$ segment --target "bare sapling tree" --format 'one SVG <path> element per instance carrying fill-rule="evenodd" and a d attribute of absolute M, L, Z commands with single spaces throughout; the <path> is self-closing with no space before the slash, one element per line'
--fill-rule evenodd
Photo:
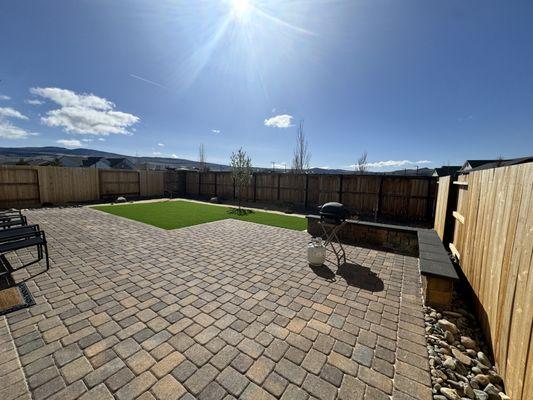
<path fill-rule="evenodd" d="M 252 174 L 252 163 L 251 159 L 241 147 L 236 152 L 232 152 L 231 156 L 230 163 L 232 170 L 232 175 L 234 182 L 236 191 L 236 195 L 238 199 L 238 205 L 240 211 L 241 209 L 242 199 L 244 191 L 245 191 L 250 183 L 251 178 Z"/>
<path fill-rule="evenodd" d="M 364 151 L 358 159 L 355 168 L 356 166 L 356 171 L 359 172 L 363 173 L 363 172 L 367 171 L 368 167 L 367 162 L 367 155 L 368 157 L 367 151 Z"/>
<path fill-rule="evenodd" d="M 198 167 L 199 171 L 202 172 L 208 171 L 207 170 L 205 147 L 203 143 L 199 145 Z"/>
<path fill-rule="evenodd" d="M 310 163 L 311 155 L 309 151 L 309 147 L 306 139 L 303 127 L 303 121 L 300 122 L 298 127 L 296 149 L 295 147 L 292 163 L 292 171 L 296 173 L 305 173 L 309 168 Z"/>

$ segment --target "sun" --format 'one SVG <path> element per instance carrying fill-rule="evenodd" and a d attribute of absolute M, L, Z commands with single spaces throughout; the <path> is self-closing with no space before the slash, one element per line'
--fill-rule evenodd
<path fill-rule="evenodd" d="M 251 5 L 249 0 L 231 0 L 231 3 L 230 1 L 232 11 L 235 17 L 242 19 L 248 16 L 251 10 Z"/>

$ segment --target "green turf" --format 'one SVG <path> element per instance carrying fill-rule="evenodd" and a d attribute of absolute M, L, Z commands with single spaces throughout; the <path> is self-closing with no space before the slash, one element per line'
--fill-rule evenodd
<path fill-rule="evenodd" d="M 102 206 L 94 206 L 95 209 L 152 225 L 165 229 L 174 229 L 231 218 L 251 222 L 296 230 L 304 230 L 307 226 L 306 219 L 304 218 L 273 213 L 247 210 L 245 214 L 239 213 L 237 209 L 232 207 L 225 207 L 186 201 L 164 201 L 160 202 Z"/>

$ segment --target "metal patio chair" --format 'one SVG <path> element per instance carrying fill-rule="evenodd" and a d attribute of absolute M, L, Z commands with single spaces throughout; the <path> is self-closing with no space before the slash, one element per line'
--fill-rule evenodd
<path fill-rule="evenodd" d="M 16 269 L 24 268 L 45 259 L 46 263 L 46 270 L 48 270 L 50 265 L 49 260 L 49 256 L 45 232 L 41 230 L 38 225 L 27 225 L 8 229 L 0 230 L 0 263 L 4 270 L 0 272 L 0 276 L 8 275 L 15 270 L 6 258 L 6 254 L 20 250 L 36 247 L 37 251 L 37 259 L 26 263 Z"/>

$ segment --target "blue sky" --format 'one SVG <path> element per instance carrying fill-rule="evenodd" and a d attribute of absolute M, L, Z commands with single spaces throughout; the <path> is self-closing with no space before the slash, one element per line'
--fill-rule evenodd
<path fill-rule="evenodd" d="M 231 152 L 241 146 L 251 155 L 255 166 L 270 166 L 272 161 L 290 164 L 299 120 L 303 120 L 312 155 L 311 165 L 347 169 L 365 149 L 375 170 L 388 164 L 388 169 L 461 163 L 468 158 L 516 157 L 533 154 L 533 1 L 399 1 L 269 0 L 79 1 L 47 1 L 3 0 L 0 5 L 0 146 L 82 146 L 133 155 L 157 155 L 196 159 L 200 142 L 205 144 L 208 161 L 227 163 Z"/>

